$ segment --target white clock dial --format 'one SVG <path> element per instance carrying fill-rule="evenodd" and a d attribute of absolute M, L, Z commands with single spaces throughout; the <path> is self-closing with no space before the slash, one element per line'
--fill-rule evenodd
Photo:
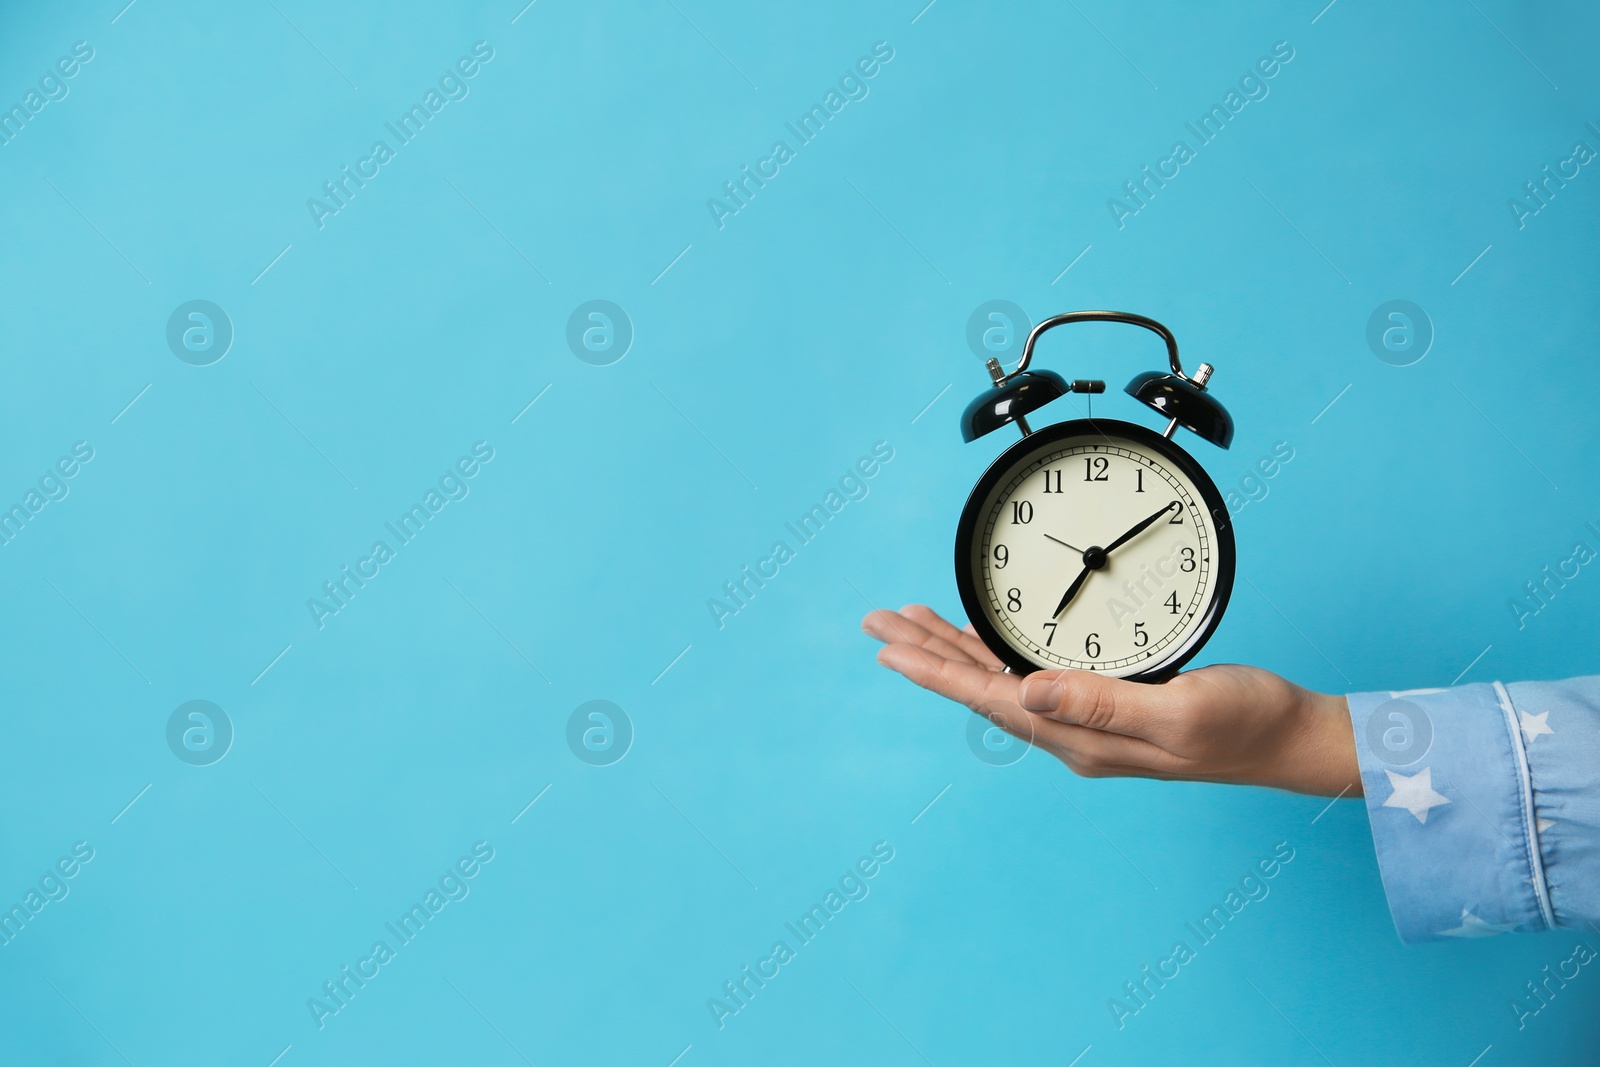
<path fill-rule="evenodd" d="M 1169 458 L 1132 440 L 1091 432 L 1046 443 L 1011 466 L 980 506 L 972 550 L 976 592 L 988 624 L 1009 646 L 1041 666 L 1093 670 L 1116 676 L 1148 673 L 1193 645 L 1219 591 L 1218 535 L 1201 488 Z"/>

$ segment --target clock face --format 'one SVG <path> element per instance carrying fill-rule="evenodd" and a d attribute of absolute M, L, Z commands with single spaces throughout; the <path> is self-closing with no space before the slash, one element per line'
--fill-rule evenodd
<path fill-rule="evenodd" d="M 958 529 L 957 578 L 969 617 L 989 647 L 1014 670 L 1073 668 L 1132 678 L 1164 678 L 1194 654 L 1214 630 L 1231 591 L 1234 567 L 1232 527 L 1219 493 L 1195 461 L 1171 442 L 1142 427 L 1118 422 L 1081 420 L 1044 428 L 1016 443 L 991 466 L 970 497 Z"/>

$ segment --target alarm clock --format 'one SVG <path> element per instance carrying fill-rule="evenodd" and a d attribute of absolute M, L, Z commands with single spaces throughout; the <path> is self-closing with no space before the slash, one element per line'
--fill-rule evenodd
<path fill-rule="evenodd" d="M 1141 315 L 1111 311 L 1077 311 L 1049 317 L 1030 330 L 1018 365 L 1008 375 L 996 359 L 986 361 L 992 384 L 962 412 L 962 436 L 968 443 L 1010 424 L 1022 434 L 988 467 L 969 495 L 957 526 L 954 560 L 958 590 L 968 618 L 982 641 L 1014 673 L 1073 668 L 1146 683 L 1166 680 L 1199 651 L 1216 629 L 1228 604 L 1235 573 L 1235 544 L 1229 512 L 1219 491 L 1199 463 L 1172 438 L 1179 427 L 1226 450 L 1234 437 L 1232 417 L 1206 389 L 1214 367 L 1201 362 L 1192 376 L 1183 371 L 1174 334 L 1159 322 Z M 1163 432 L 1125 421 L 1085 418 L 1031 428 L 1027 416 L 1068 393 L 1104 393 L 1103 380 L 1066 380 L 1054 371 L 1029 369 L 1037 342 L 1050 329 L 1082 322 L 1124 323 L 1152 331 L 1164 340 L 1171 371 L 1139 373 L 1124 391 L 1167 419 Z"/>

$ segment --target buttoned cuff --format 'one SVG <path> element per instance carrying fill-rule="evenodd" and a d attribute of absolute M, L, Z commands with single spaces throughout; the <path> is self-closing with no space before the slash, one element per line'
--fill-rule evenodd
<path fill-rule="evenodd" d="M 1385 891 L 1399 936 L 1408 943 L 1548 929 L 1555 926 L 1539 843 L 1539 833 L 1524 725 L 1505 687 L 1496 682 L 1452 688 L 1353 694 L 1348 696 L 1367 808 Z"/>

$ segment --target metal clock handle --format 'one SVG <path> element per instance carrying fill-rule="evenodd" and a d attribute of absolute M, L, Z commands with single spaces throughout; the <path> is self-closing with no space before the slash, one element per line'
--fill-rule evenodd
<path fill-rule="evenodd" d="M 995 377 L 996 386 L 1027 371 L 1037 339 L 1048 329 L 1069 323 L 1091 321 L 1124 323 L 1141 327 L 1157 334 L 1165 343 L 1172 374 L 1166 377 L 1152 372 L 1137 376 L 1125 391 L 1167 417 L 1168 423 L 1161 436 L 1171 438 L 1180 423 L 1224 449 L 1231 443 L 1233 432 L 1231 418 L 1217 401 L 1204 392 L 1215 369 L 1210 363 L 1201 363 L 1192 377 L 1182 370 L 1176 339 L 1170 330 L 1154 319 L 1132 313 L 1090 310 L 1060 314 L 1044 320 L 1031 330 L 1017 368 L 1006 378 Z M 997 367 L 991 367 L 991 375 L 996 375 Z"/>
<path fill-rule="evenodd" d="M 1087 310 L 1061 314 L 1046 319 L 1034 326 L 1026 340 L 1022 356 L 1017 366 L 1004 380 L 1009 380 L 1026 371 L 1030 363 L 1036 342 L 1043 333 L 1055 327 L 1072 323 L 1092 321 L 1125 323 L 1142 327 L 1157 334 L 1165 343 L 1172 372 L 1185 380 L 1192 380 L 1184 373 L 1180 361 L 1176 339 L 1170 330 L 1154 319 L 1131 313 L 1102 310 Z M 1209 365 L 1203 365 L 1195 384 L 1203 384 L 1205 377 L 1209 377 Z"/>

